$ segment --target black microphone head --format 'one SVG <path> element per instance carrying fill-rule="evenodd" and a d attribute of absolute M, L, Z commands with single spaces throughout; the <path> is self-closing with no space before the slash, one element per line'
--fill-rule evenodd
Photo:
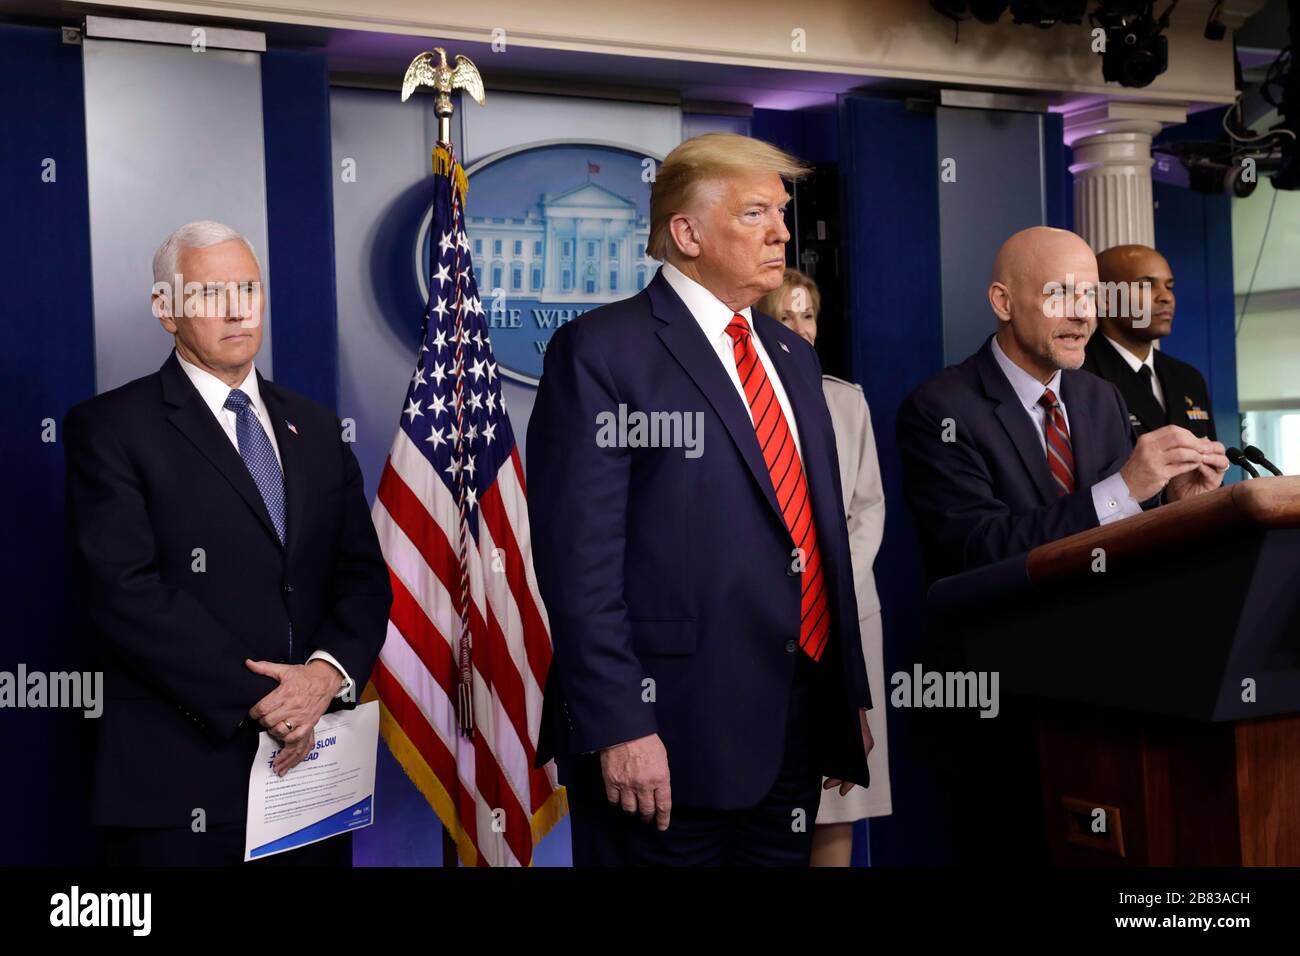
<path fill-rule="evenodd" d="M 1242 451 L 1235 447 L 1227 447 L 1225 451 L 1226 456 L 1232 464 L 1239 466 L 1246 474 L 1252 478 L 1258 478 L 1259 474 L 1250 461 Z"/>
<path fill-rule="evenodd" d="M 1243 450 L 1243 454 L 1248 460 L 1257 464 L 1266 469 L 1274 475 L 1281 476 L 1282 472 L 1264 454 L 1258 447 L 1251 445 L 1246 445 Z"/>

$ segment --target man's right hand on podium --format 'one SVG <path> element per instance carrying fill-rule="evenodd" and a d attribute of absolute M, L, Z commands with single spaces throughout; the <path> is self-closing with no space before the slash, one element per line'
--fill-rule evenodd
<path fill-rule="evenodd" d="M 1199 467 L 1179 475 L 1170 481 L 1166 491 L 1167 500 L 1174 501 L 1213 491 L 1222 485 L 1224 476 L 1230 464 L 1223 444 L 1212 439 L 1202 438 L 1202 462 Z"/>
<path fill-rule="evenodd" d="M 1139 437 L 1131 455 L 1119 471 L 1134 499 L 1140 502 L 1149 500 L 1171 485 L 1171 501 L 1217 488 L 1228 465 L 1223 446 L 1217 441 L 1199 438 L 1178 425 L 1167 425 Z M 1175 480 L 1192 472 L 1198 473 L 1186 479 Z"/>
<path fill-rule="evenodd" d="M 621 805 L 625 812 L 638 815 L 647 823 L 653 818 L 660 832 L 668 828 L 671 810 L 671 791 L 668 764 L 665 747 L 656 733 L 606 748 L 599 754 L 608 802 Z"/>

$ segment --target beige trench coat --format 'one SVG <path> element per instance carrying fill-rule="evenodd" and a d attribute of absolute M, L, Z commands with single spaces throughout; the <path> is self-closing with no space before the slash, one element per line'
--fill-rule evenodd
<path fill-rule="evenodd" d="M 871 782 L 867 790 L 857 786 L 842 798 L 836 789 L 823 792 L 816 823 L 846 822 L 892 813 L 888 764 L 886 715 L 888 707 L 882 645 L 881 607 L 874 580 L 873 565 L 884 534 L 885 502 L 870 415 L 861 387 L 831 376 L 823 376 L 823 388 L 835 435 L 860 621 L 859 627 L 874 707 L 868 713 L 868 721 L 875 743 L 868 760 Z"/>

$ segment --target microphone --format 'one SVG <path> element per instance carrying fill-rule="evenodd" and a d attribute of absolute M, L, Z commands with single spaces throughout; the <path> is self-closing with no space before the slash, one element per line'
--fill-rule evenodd
<path fill-rule="evenodd" d="M 1258 478 L 1259 474 L 1240 449 L 1233 447 L 1226 448 L 1226 456 L 1232 464 L 1237 465 L 1252 478 Z"/>
<path fill-rule="evenodd" d="M 1252 462 L 1265 468 L 1276 476 L 1283 476 L 1282 471 L 1269 461 L 1258 447 L 1251 445 L 1246 445 L 1242 450 L 1245 458 Z"/>

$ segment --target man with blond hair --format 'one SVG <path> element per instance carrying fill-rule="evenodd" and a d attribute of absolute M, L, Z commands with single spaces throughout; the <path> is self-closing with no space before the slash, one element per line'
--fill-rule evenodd
<path fill-rule="evenodd" d="M 661 164 L 651 191 L 649 252 L 664 264 L 642 293 L 591 312 L 560 328 L 550 342 L 528 434 L 529 506 L 539 584 L 556 650 L 546 692 L 538 761 L 556 756 L 571 808 L 575 865 L 807 865 L 823 775 L 843 792 L 868 782 L 866 709 L 870 707 L 831 421 L 822 395 L 820 365 L 809 343 L 751 305 L 781 284 L 785 265 L 787 181 L 806 175 L 806 166 L 769 144 L 738 135 L 708 134 L 681 143 Z M 612 443 L 598 423 L 635 414 L 698 422 L 695 449 L 642 441 L 633 430 Z"/>

